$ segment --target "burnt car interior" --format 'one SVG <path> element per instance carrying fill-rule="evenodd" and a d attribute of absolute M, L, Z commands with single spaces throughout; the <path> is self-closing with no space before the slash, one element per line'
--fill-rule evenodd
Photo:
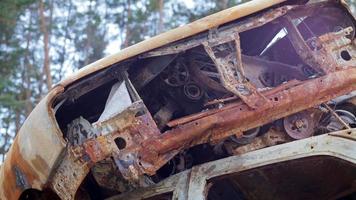
<path fill-rule="evenodd" d="M 313 136 L 356 126 L 356 108 L 347 95 L 277 119 L 271 119 L 257 127 L 251 127 L 247 130 L 231 130 L 223 137 L 215 140 L 210 138 L 201 141 L 193 140 L 181 143 L 172 141 L 172 146 L 164 151 L 164 158 L 146 155 L 137 165 L 145 169 L 150 160 L 156 159 L 159 164 L 134 181 L 124 171 L 131 161 L 130 156 L 140 155 L 140 147 L 151 148 L 147 144 L 157 146 L 155 142 L 163 142 L 164 136 L 173 134 L 189 123 L 215 113 L 222 109 L 228 109 L 236 103 L 242 105 L 240 109 L 242 116 L 246 110 L 253 111 L 270 102 L 279 103 L 279 97 L 265 98 L 272 92 L 294 87 L 306 81 L 321 77 L 335 70 L 329 67 L 330 61 L 339 66 L 354 66 L 355 30 L 355 21 L 346 9 L 334 0 L 304 5 L 288 5 L 288 3 L 239 19 L 216 28 L 173 43 L 115 64 L 80 80 L 68 86 L 63 94 L 58 96 L 53 106 L 57 122 L 65 138 L 71 146 L 81 146 L 88 140 L 112 134 L 117 149 L 111 156 L 97 162 L 90 167 L 90 171 L 78 189 L 77 196 L 99 199 L 105 198 L 158 182 L 170 176 L 200 164 L 218 159 Z M 309 186 L 319 198 L 332 197 L 333 192 L 343 185 L 317 185 L 318 177 L 325 173 L 332 174 L 326 166 L 341 165 L 333 160 L 312 159 L 310 162 L 305 160 L 279 167 L 258 169 L 219 180 L 212 180 L 208 196 L 208 200 L 225 199 L 273 199 L 279 195 L 280 199 L 300 191 L 288 182 L 298 183 L 300 177 L 308 177 L 313 184 Z M 302 199 L 312 199 L 307 186 L 301 195 Z M 325 35 L 341 40 L 342 45 L 335 44 L 326 39 Z M 317 58 L 325 51 L 335 56 L 323 58 L 321 63 Z M 314 57 L 300 50 L 304 48 L 316 52 Z M 163 138 L 149 143 L 143 143 L 148 139 L 159 136 Z M 334 46 L 326 51 L 321 41 Z M 352 173 L 346 164 L 341 171 Z M 271 187 L 277 185 L 283 186 L 283 191 Z M 319 162 L 330 162 L 318 169 Z M 204 138 L 202 133 L 195 138 Z M 287 173 L 295 176 L 286 178 Z M 133 155 L 132 151 L 139 153 Z M 125 155 L 127 160 L 121 158 Z"/>

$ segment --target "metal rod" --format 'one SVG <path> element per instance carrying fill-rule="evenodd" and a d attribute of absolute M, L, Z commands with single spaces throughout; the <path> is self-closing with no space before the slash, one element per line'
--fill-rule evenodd
<path fill-rule="evenodd" d="M 322 104 L 332 113 L 332 116 L 333 114 L 336 118 L 337 119 L 345 126 L 343 127 L 346 127 L 347 129 L 351 129 L 351 128 L 338 114 L 329 106 L 325 103 Z"/>

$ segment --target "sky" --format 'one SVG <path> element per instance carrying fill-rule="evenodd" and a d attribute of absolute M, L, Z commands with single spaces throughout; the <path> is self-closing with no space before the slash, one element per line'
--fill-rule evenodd
<path fill-rule="evenodd" d="M 117 52 L 120 50 L 120 46 L 121 42 L 120 39 L 118 39 L 110 42 L 106 48 L 105 53 L 107 55 L 109 55 Z M 117 35 L 119 35 L 120 30 L 118 28 L 115 24 L 112 24 L 108 25 L 108 33 L 109 37 L 113 37 Z M 184 2 L 188 8 L 193 8 L 195 3 L 194 4 L 194 0 L 177 0 L 183 2 Z"/>

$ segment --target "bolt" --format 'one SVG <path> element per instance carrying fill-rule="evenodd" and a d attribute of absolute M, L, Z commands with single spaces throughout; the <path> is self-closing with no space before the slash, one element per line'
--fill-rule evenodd
<path fill-rule="evenodd" d="M 295 121 L 294 124 L 298 129 L 302 128 L 304 125 L 304 124 L 303 120 L 299 119 Z"/>

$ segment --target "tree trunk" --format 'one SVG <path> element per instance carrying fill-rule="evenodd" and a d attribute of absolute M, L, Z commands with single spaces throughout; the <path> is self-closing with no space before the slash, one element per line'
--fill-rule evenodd
<path fill-rule="evenodd" d="M 88 13 L 89 21 L 85 30 L 86 32 L 85 49 L 85 54 L 84 65 L 79 67 L 83 67 L 89 64 L 90 63 L 91 49 L 93 48 L 92 43 L 92 38 L 94 33 L 92 29 L 94 27 L 92 27 L 93 25 L 91 19 L 92 21 L 92 2 L 94 1 L 90 0 L 89 3 L 89 9 Z M 89 14 L 90 12 L 90 16 Z"/>
<path fill-rule="evenodd" d="M 130 43 L 131 37 L 131 30 L 130 25 L 132 16 L 131 5 L 131 1 L 129 0 L 127 0 L 127 11 L 126 9 L 127 15 L 126 27 L 125 34 L 125 40 L 123 44 L 123 47 L 128 47 Z"/>
<path fill-rule="evenodd" d="M 39 3 L 39 9 L 40 21 L 41 31 L 43 35 L 44 51 L 44 59 L 43 70 L 46 77 L 46 81 L 47 89 L 50 90 L 52 86 L 52 80 L 50 67 L 49 48 L 49 35 L 45 17 L 44 14 L 44 5 L 43 0 L 40 0 Z"/>
<path fill-rule="evenodd" d="M 73 4 L 72 1 L 68 1 L 69 3 L 66 19 L 65 27 L 64 40 L 62 47 L 61 53 L 60 58 L 61 56 L 60 65 L 60 70 L 58 74 L 59 76 L 59 80 L 61 80 L 63 76 L 64 72 L 63 70 L 64 68 L 64 64 L 66 60 L 67 50 L 67 42 L 69 35 L 69 23 L 71 18 L 72 8 Z"/>
<path fill-rule="evenodd" d="M 158 6 L 159 12 L 159 22 L 158 29 L 158 33 L 162 33 L 164 29 L 164 2 L 163 0 L 159 0 L 159 6 L 158 4 L 159 8 Z"/>
<path fill-rule="evenodd" d="M 21 113 L 19 109 L 16 109 L 15 112 L 15 133 L 16 135 L 19 131 L 21 127 Z"/>
<path fill-rule="evenodd" d="M 219 0 L 218 2 L 218 6 L 220 10 L 223 10 L 228 8 L 228 4 L 229 0 Z"/>
<path fill-rule="evenodd" d="M 26 46 L 24 58 L 24 71 L 22 79 L 25 81 L 25 85 L 23 86 L 25 91 L 25 104 L 26 116 L 28 116 L 32 110 L 33 108 L 33 106 L 31 100 L 31 83 L 30 78 L 33 66 L 32 68 L 32 66 L 29 59 L 29 55 L 30 51 L 29 49 L 30 41 L 32 40 L 31 33 L 32 21 L 33 15 L 32 17 L 32 13 L 30 10 L 30 16 L 27 34 L 26 37 Z"/>

